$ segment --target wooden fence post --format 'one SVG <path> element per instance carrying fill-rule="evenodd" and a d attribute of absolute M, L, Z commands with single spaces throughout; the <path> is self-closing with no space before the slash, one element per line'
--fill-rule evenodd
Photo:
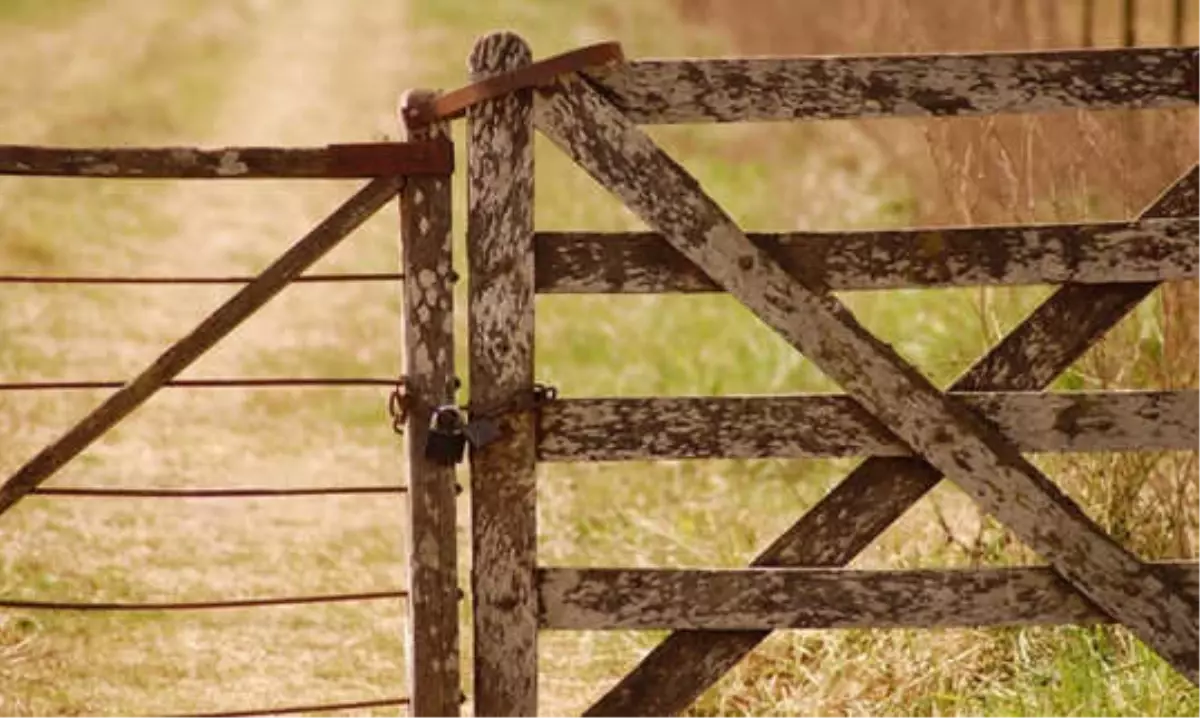
<path fill-rule="evenodd" d="M 495 407 L 531 393 L 534 379 L 534 297 L 532 91 L 524 90 L 472 106 L 468 111 L 468 217 L 470 401 L 472 408 Z M 498 420 L 502 438 L 471 455 L 474 629 L 474 685 L 476 714 L 492 716 L 531 715 L 537 713 L 537 667 L 535 422 L 531 412 L 506 413 Z M 473 82 L 530 63 L 530 47 L 516 34 L 501 32 L 480 38 L 469 57 Z"/>
<path fill-rule="evenodd" d="M 408 413 L 406 425 L 409 511 L 407 528 L 409 539 L 408 587 L 410 598 L 407 650 L 411 716 L 458 716 L 461 692 L 459 653 L 455 468 L 435 464 L 424 457 L 423 451 L 433 407 L 454 400 L 453 280 L 451 233 L 451 197 L 449 177 L 409 177 L 400 198 L 403 287 L 403 337 Z M 407 140 L 449 139 L 449 127 L 443 122 L 421 127 L 408 126 L 400 112 Z M 412 90 L 401 99 L 402 108 L 430 99 L 431 91 Z"/>

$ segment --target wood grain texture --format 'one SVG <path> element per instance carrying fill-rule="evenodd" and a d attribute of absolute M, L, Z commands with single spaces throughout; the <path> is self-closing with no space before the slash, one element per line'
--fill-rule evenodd
<path fill-rule="evenodd" d="M 470 399 L 471 407 L 494 407 L 533 390 L 534 349 L 532 90 L 525 90 L 473 106 L 468 111 L 468 214 Z M 536 540 L 535 425 L 533 413 L 507 413 L 499 419 L 500 439 L 471 455 L 474 625 L 475 646 L 474 671 L 475 709 L 479 716 L 535 715 L 537 710 Z M 478 40 L 469 60 L 473 81 L 526 65 L 532 60 L 526 43 L 513 33 L 493 33 Z"/>
<path fill-rule="evenodd" d="M 412 398 L 405 427 L 408 498 L 408 554 L 409 620 L 407 626 L 407 662 L 410 692 L 409 714 L 415 716 L 458 716 L 461 691 L 458 618 L 456 469 L 430 461 L 423 455 L 433 407 L 454 401 L 455 393 L 451 183 L 448 177 L 411 177 L 400 196 L 400 248 L 403 279 L 403 346 L 407 395 Z M 402 97 L 400 115 L 406 139 L 420 141 L 449 141 L 449 125 L 441 122 L 412 128 L 404 124 L 404 107 L 431 100 L 436 93 L 412 89 Z"/>
<path fill-rule="evenodd" d="M 1195 218 L 1145 220 L 1123 223 L 1049 225 L 823 233 L 803 232 L 746 235 L 753 243 L 774 258 L 790 275 L 809 271 L 832 290 L 874 290 L 924 286 L 928 287 L 1165 281 L 1196 276 L 1200 252 Z M 659 235 L 651 233 L 561 233 L 535 234 L 537 290 L 542 293 L 645 293 L 721 291 L 718 286 Z"/>
<path fill-rule="evenodd" d="M 827 394 L 766 397 L 562 399 L 543 408 L 538 439 L 538 456 L 542 461 L 609 461 L 714 458 L 778 458 L 872 456 L 912 456 L 912 451 L 848 396 Z M 1198 393 L 1194 390 L 1169 392 L 1025 393 L 955 394 L 955 398 L 985 418 L 1023 452 L 1059 452 L 1193 450 L 1197 444 Z"/>
<path fill-rule="evenodd" d="M 1076 109 L 1179 108 L 1196 105 L 1196 48 L 1126 49 L 991 54 L 807 57 L 696 60 L 689 59 L 637 61 L 615 68 L 592 69 L 585 73 L 633 122 L 644 124 L 795 120 L 904 116 L 956 116 L 1057 111 Z"/>
<path fill-rule="evenodd" d="M 1112 623 L 1112 619 L 1089 603 L 1048 567 L 1014 567 L 985 569 L 876 571 L 837 569 L 791 569 L 697 570 L 545 568 L 539 571 L 539 618 L 542 628 L 564 630 L 737 630 L 891 628 L 931 628 Z M 1180 561 L 1154 564 L 1156 571 L 1191 600 L 1197 600 L 1198 564 Z"/>
<path fill-rule="evenodd" d="M 290 282 L 318 260 L 395 196 L 405 182 L 400 176 L 374 179 L 277 259 L 252 281 L 210 314 L 185 336 L 170 347 L 137 376 L 107 399 L 53 443 L 42 450 L 25 464 L 0 487 L 0 515 L 6 511 L 146 401 L 287 286 Z"/>
<path fill-rule="evenodd" d="M 565 80 L 538 110 L 538 125 L 581 166 L 621 198 L 634 213 L 665 236 L 695 264 L 799 350 L 916 453 L 949 478 L 1053 565 L 1060 575 L 1154 648 L 1191 680 L 1197 681 L 1197 606 L 1110 538 L 1008 441 L 977 414 L 941 392 L 882 341 L 869 334 L 815 276 L 792 277 L 747 238 L 718 206 L 701 192 L 697 182 L 604 97 L 581 80 Z"/>
<path fill-rule="evenodd" d="M 861 464 L 754 559 L 754 566 L 845 566 L 940 481 L 941 475 L 922 460 L 872 457 Z M 956 391 L 1040 390 L 1046 386 L 1154 290 L 1155 283 L 1093 286 L 1068 285 L 1060 289 L 951 386 Z M 768 636 L 770 631 L 676 631 L 659 644 L 628 674 L 587 710 L 586 715 L 672 715 L 681 712 Z M 1189 217 L 1200 213 L 1200 168 L 1193 167 L 1143 212 L 1142 217 Z"/>
<path fill-rule="evenodd" d="M 51 176 L 93 178 L 249 179 L 254 178 L 347 178 L 401 175 L 449 175 L 453 170 L 453 146 L 446 137 L 435 141 L 330 145 L 325 147 L 308 148 L 235 147 L 212 149 L 181 147 L 153 148 L 59 148 L 0 145 L 0 175 Z"/>

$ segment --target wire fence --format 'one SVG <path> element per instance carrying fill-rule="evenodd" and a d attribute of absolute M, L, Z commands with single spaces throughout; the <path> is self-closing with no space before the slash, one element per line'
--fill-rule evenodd
<path fill-rule="evenodd" d="M 396 378 L 366 377 L 246 377 L 240 378 L 211 378 L 171 380 L 163 383 L 165 387 L 198 389 L 235 388 L 339 388 L 362 387 L 396 387 Z M 120 380 L 63 380 L 59 381 L 34 381 L 0 382 L 0 392 L 117 389 L 128 383 Z"/>
<path fill-rule="evenodd" d="M 282 707 L 254 710 L 206 713 L 180 714 L 167 718 L 184 718 L 188 715 L 192 718 L 239 718 L 264 715 L 289 715 L 328 712 L 346 710 L 355 710 L 385 707 L 395 707 L 409 705 L 411 700 L 407 696 L 387 699 L 369 700 L 353 702 L 335 703 Z"/>
<path fill-rule="evenodd" d="M 112 498 L 168 498 L 191 499 L 224 498 L 274 498 L 342 495 L 407 494 L 407 486 L 349 486 L 344 487 L 257 488 L 179 489 L 150 489 L 94 487 L 40 487 L 31 492 L 35 495 L 69 497 Z"/>
<path fill-rule="evenodd" d="M 41 610 L 87 612 L 148 612 L 193 611 L 297 605 L 371 601 L 390 599 L 408 599 L 408 592 L 401 590 L 304 596 L 296 596 L 227 600 L 179 602 L 85 602 L 0 599 L 0 608 L 26 610 Z"/>
<path fill-rule="evenodd" d="M 0 609 L 12 610 L 102 613 L 191 612 L 409 599 L 408 590 L 395 590 L 198 601 L 101 602 L 0 598 Z M 94 487 L 87 486 L 37 487 L 31 494 L 53 498 L 222 499 L 249 499 L 326 496 L 401 495 L 409 491 L 405 485 L 363 485 L 357 486 L 183 488 Z M 183 390 L 217 389 L 326 389 L 395 388 L 398 379 L 385 377 L 327 377 L 277 376 L 273 377 L 219 377 L 171 380 L 164 385 Z M 180 275 L 165 276 L 0 274 L 0 285 L 79 286 L 149 285 L 158 286 L 203 285 L 245 285 L 255 277 L 238 275 L 218 276 Z M 213 718 L 233 718 L 243 716 L 308 714 L 407 706 L 412 702 L 407 696 L 356 701 L 323 703 L 220 712 L 179 714 Z M 127 383 L 121 380 L 0 381 L 0 392 L 56 392 L 119 389 Z M 367 273 L 315 274 L 294 278 L 293 283 L 310 284 L 396 282 L 404 279 L 403 273 Z"/>
<path fill-rule="evenodd" d="M 165 276 L 123 275 L 55 275 L 5 274 L 0 276 L 0 284 L 71 285 L 228 285 L 250 284 L 256 277 L 246 275 L 222 276 L 173 275 Z M 297 284 L 357 283 L 374 282 L 393 282 L 403 280 L 403 273 L 341 273 L 304 275 L 291 280 Z"/>

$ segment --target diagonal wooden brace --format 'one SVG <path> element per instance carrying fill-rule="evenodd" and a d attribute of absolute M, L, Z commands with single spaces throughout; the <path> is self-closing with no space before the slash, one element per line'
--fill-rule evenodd
<path fill-rule="evenodd" d="M 863 462 L 756 558 L 752 565 L 764 567 L 839 567 L 849 563 L 941 480 L 941 474 L 919 459 L 871 458 Z M 955 382 L 951 391 L 1037 391 L 1046 386 L 1155 289 L 1154 282 L 1089 286 L 1069 285 L 1061 288 Z M 757 646 L 771 631 L 675 631 L 648 654 L 637 667 L 589 708 L 585 715 L 672 715 L 681 712 Z M 1145 217 L 1191 217 L 1200 212 L 1200 168 L 1192 168 L 1140 216 Z"/>
<path fill-rule="evenodd" d="M 793 278 L 752 242 L 700 188 L 696 180 L 654 144 L 652 140 L 599 93 L 577 77 L 562 81 L 539 106 L 535 121 L 540 129 L 693 263 L 801 351 L 933 467 L 943 473 L 1053 565 L 1056 571 L 1099 607 L 1151 645 L 1194 683 L 1197 679 L 1197 607 L 1172 584 L 1113 541 L 997 431 L 972 412 L 941 392 L 886 345 L 865 330 L 841 303 L 810 277 Z"/>

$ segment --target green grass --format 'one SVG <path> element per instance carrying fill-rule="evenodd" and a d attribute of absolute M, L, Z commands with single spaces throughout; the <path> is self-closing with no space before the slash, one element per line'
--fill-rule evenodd
<path fill-rule="evenodd" d="M 49 2 L 45 0 L 0 0 L 0 24 L 43 29 L 67 22 L 77 13 L 87 8 L 88 0 L 56 0 Z"/>

